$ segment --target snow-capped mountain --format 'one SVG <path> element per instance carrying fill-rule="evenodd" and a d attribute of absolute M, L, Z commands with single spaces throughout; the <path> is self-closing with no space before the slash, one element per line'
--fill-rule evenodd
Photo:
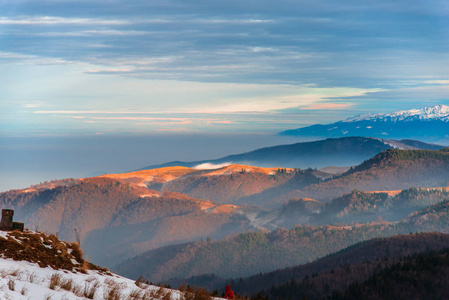
<path fill-rule="evenodd" d="M 381 138 L 410 139 L 415 139 L 434 142 L 445 143 L 449 143 L 449 106 L 443 105 L 418 109 L 405 110 L 383 114 L 361 114 L 335 123 L 324 125 L 318 124 L 306 127 L 286 131 L 279 133 L 283 135 L 308 136 L 319 137 L 367 136 Z"/>
<path fill-rule="evenodd" d="M 425 120 L 429 121 L 436 120 L 440 120 L 445 122 L 449 122 L 449 106 L 443 105 L 437 105 L 439 106 L 429 107 L 418 109 L 404 110 L 391 113 L 381 114 L 361 114 L 354 117 L 351 117 L 344 120 L 341 122 L 358 122 L 362 121 L 387 122 L 398 122 L 403 121 L 408 122 L 416 120 Z"/>

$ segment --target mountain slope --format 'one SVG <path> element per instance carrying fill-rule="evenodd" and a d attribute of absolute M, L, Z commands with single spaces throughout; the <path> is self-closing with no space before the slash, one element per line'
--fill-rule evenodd
<path fill-rule="evenodd" d="M 374 138 L 360 137 L 364 135 L 360 134 L 354 137 L 334 138 L 310 142 L 304 142 L 287 145 L 282 145 L 271 147 L 267 147 L 241 154 L 232 155 L 217 159 L 204 161 L 188 162 L 183 162 L 177 161 L 164 164 L 145 167 L 144 169 L 152 169 L 171 166 L 178 166 L 191 167 L 200 166 L 206 164 L 216 165 L 227 164 L 242 164 L 263 167 L 277 167 L 275 166 L 294 168 L 296 167 L 304 169 L 309 168 L 323 168 L 329 166 L 347 166 L 356 165 L 383 151 L 391 148 L 414 149 L 427 149 L 432 150 L 441 149 L 441 146 L 409 140 L 385 140 Z"/>
<path fill-rule="evenodd" d="M 415 109 L 384 114 L 364 114 L 349 118 L 335 123 L 324 125 L 319 124 L 301 128 L 286 131 L 279 133 L 283 135 L 326 137 L 359 136 L 371 136 L 381 138 L 400 138 L 433 140 L 434 141 L 447 138 L 447 134 L 449 131 L 449 106 L 440 105 L 433 107 L 428 107 L 421 109 Z"/>
<path fill-rule="evenodd" d="M 207 236 L 218 238 L 235 231 L 240 232 L 250 229 L 247 220 L 238 213 L 238 208 L 223 208 L 204 200 L 192 198 L 178 193 L 168 192 L 163 193 L 111 179 L 103 178 L 91 178 L 75 181 L 72 185 L 34 191 L 16 190 L 0 194 L 0 206 L 15 209 L 15 218 L 24 222 L 29 227 L 56 233 L 65 240 L 74 241 L 79 238 L 91 260 L 107 266 L 114 264 L 117 260 L 132 256 L 144 251 L 169 244 L 196 240 Z"/>
<path fill-rule="evenodd" d="M 161 262 L 155 261 L 156 251 L 164 253 L 164 249 L 157 249 L 143 254 L 122 263 L 117 267 L 117 271 L 121 274 L 134 279 L 142 275 L 153 281 L 159 281 L 171 278 L 186 278 L 203 274 L 214 274 L 220 277 L 227 278 L 232 277 L 236 278 L 309 262 L 359 242 L 376 237 L 404 234 L 416 231 L 434 231 L 449 232 L 449 202 L 446 201 L 416 212 L 406 219 L 399 222 L 382 222 L 353 226 L 298 226 L 291 230 L 281 229 L 266 233 L 260 231 L 242 234 L 225 239 L 219 242 L 199 242 L 186 244 L 174 252 L 172 247 L 170 254 Z"/>
<path fill-rule="evenodd" d="M 38 232 L 8 232 L 0 231 L 0 287 L 0 299 L 40 300 L 44 299 L 63 300 L 92 299 L 133 299 L 137 300 L 152 299 L 183 299 L 189 295 L 191 300 L 194 293 L 187 293 L 146 284 L 125 278 L 112 273 L 106 269 L 93 265 L 82 258 L 82 252 L 78 243 L 69 243 L 61 241 L 54 235 L 48 235 Z M 203 293 L 203 299 L 212 299 L 207 295 Z"/>

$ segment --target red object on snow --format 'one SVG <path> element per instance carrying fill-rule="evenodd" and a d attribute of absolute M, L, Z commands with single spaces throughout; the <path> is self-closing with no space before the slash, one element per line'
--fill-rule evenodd
<path fill-rule="evenodd" d="M 229 299 L 231 300 L 235 299 L 235 296 L 232 290 L 231 289 L 230 285 L 228 284 L 225 289 L 225 293 L 224 295 L 225 299 Z"/>

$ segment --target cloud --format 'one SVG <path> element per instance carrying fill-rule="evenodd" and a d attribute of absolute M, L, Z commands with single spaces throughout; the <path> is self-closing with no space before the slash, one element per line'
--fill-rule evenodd
<path fill-rule="evenodd" d="M 424 82 L 424 83 L 429 84 L 444 85 L 449 85 L 449 80 L 427 80 L 425 81 Z"/>
<path fill-rule="evenodd" d="M 190 21 L 191 23 L 210 24 L 256 24 L 271 23 L 275 23 L 275 20 L 267 19 L 195 19 Z"/>
<path fill-rule="evenodd" d="M 329 109 L 338 109 L 347 108 L 352 106 L 355 104 L 347 103 L 346 104 L 340 103 L 318 103 L 309 106 L 303 107 L 301 107 L 301 109 L 310 110 Z"/>
<path fill-rule="evenodd" d="M 45 32 L 36 34 L 36 36 L 53 37 L 82 37 L 105 36 L 136 36 L 149 34 L 152 32 L 133 30 L 114 30 L 93 30 L 71 31 L 49 32 Z"/>
<path fill-rule="evenodd" d="M 228 166 L 232 164 L 232 162 L 224 162 L 226 163 L 218 164 L 206 163 L 200 164 L 198 165 L 193 167 L 193 169 L 200 170 L 204 170 L 219 169 Z"/>
<path fill-rule="evenodd" d="M 235 122 L 228 120 L 210 120 L 206 121 L 206 124 L 210 125 L 217 124 L 227 125 L 231 124 L 235 124 Z"/>
<path fill-rule="evenodd" d="M 23 16 L 21 17 L 12 18 L 4 17 L 0 17 L 0 25 L 126 25 L 131 23 L 129 21 L 121 20 L 91 18 L 72 18 L 49 16 Z"/>
<path fill-rule="evenodd" d="M 55 65 L 72 63 L 74 63 L 60 58 L 52 57 L 47 57 L 17 53 L 9 52 L 0 52 L 0 61 L 4 60 L 8 62 L 15 61 L 20 63 L 21 64 L 44 65 Z"/>
<path fill-rule="evenodd" d="M 232 99 L 231 103 L 222 105 L 216 105 L 204 109 L 203 113 L 230 113 L 273 112 L 292 108 L 315 109 L 331 109 L 348 107 L 352 105 L 351 103 L 342 104 L 320 103 L 324 100 L 333 99 L 358 97 L 383 91 L 382 89 L 365 89 L 336 87 L 332 88 L 319 88 L 299 86 L 285 86 L 284 90 L 280 90 L 278 94 L 285 93 L 281 96 L 259 96 L 252 98 L 242 98 Z"/>

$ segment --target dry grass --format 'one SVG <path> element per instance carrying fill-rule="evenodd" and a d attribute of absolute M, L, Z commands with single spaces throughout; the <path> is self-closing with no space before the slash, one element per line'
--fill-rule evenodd
<path fill-rule="evenodd" d="M 172 298 L 172 292 L 169 290 L 162 287 L 157 288 L 159 289 L 153 290 L 155 289 L 150 290 L 146 290 L 141 299 L 144 300 L 151 300 L 156 299 L 171 300 Z"/>
<path fill-rule="evenodd" d="M 27 276 L 27 281 L 31 283 L 34 283 L 36 277 L 34 272 L 30 274 Z"/>
<path fill-rule="evenodd" d="M 82 297 L 84 293 L 84 291 L 82 287 L 82 286 L 74 284 L 72 284 L 71 292 L 75 295 L 79 297 Z"/>
<path fill-rule="evenodd" d="M 93 280 L 95 281 L 87 282 L 86 280 L 84 288 L 83 297 L 84 297 L 88 299 L 93 299 L 97 290 L 99 286 L 99 282 L 97 280 Z"/>
<path fill-rule="evenodd" d="M 26 294 L 28 291 L 28 287 L 25 285 L 23 285 L 21 291 L 19 292 L 23 295 L 27 295 Z"/>
<path fill-rule="evenodd" d="M 53 296 L 54 295 L 49 293 L 44 295 L 44 300 L 51 300 Z"/>
<path fill-rule="evenodd" d="M 9 278 L 8 282 L 8 286 L 9 290 L 14 291 L 15 291 L 15 280 L 11 278 Z"/>
<path fill-rule="evenodd" d="M 144 294 L 144 292 L 140 289 L 136 288 L 132 290 L 127 299 L 130 300 L 141 300 Z"/>
<path fill-rule="evenodd" d="M 119 283 L 115 282 L 112 278 L 108 278 L 103 282 L 107 285 L 104 289 L 103 294 L 103 298 L 106 300 L 118 300 L 122 299 L 121 291 L 123 287 Z"/>
<path fill-rule="evenodd" d="M 72 291 L 73 285 L 74 287 L 73 280 L 73 279 L 69 278 L 71 279 L 67 279 L 61 280 L 60 287 L 64 290 L 68 291 Z"/>
<path fill-rule="evenodd" d="M 212 298 L 208 291 L 202 288 L 200 288 L 196 290 L 191 287 L 188 287 L 184 292 L 182 299 L 185 300 L 211 300 Z"/>
<path fill-rule="evenodd" d="M 50 279 L 49 288 L 53 290 L 55 290 L 56 287 L 60 286 L 62 278 L 62 276 L 58 273 L 53 273 Z"/>

